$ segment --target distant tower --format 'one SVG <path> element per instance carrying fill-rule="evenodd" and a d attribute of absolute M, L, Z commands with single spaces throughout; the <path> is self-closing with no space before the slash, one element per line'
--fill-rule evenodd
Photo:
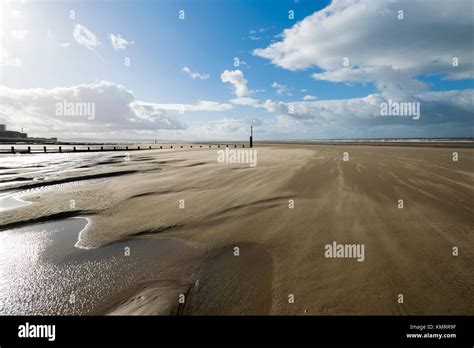
<path fill-rule="evenodd" d="M 253 127 L 251 124 L 251 129 L 250 142 L 250 146 L 252 149 L 253 145 Z"/>

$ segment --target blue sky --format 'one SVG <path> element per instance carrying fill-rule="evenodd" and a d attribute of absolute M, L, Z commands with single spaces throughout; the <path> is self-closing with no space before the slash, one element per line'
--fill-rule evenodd
<path fill-rule="evenodd" d="M 118 138 L 127 137 L 149 139 L 245 139 L 249 123 L 255 123 L 265 139 L 337 138 L 341 137 L 472 136 L 472 113 L 468 109 L 472 96 L 472 8 L 467 1 L 459 1 L 447 11 L 443 2 L 430 2 L 431 20 L 419 17 L 426 5 L 377 1 L 311 1 L 301 0 L 257 1 L 241 0 L 219 1 L 215 0 L 171 1 L 121 1 L 33 2 L 4 4 L 2 26 L 2 60 L 0 82 L 5 103 L 0 112 L 0 119 L 12 128 L 23 126 L 32 134 L 84 138 Z M 430 110 L 417 124 L 406 118 L 380 120 L 375 106 L 390 99 L 405 102 L 420 102 L 422 110 Z M 61 98 L 75 102 L 95 102 L 99 113 L 93 122 L 80 117 L 65 120 L 49 113 Z M 244 92 L 237 95 L 233 82 L 225 82 L 222 75 L 226 70 L 244 78 Z M 114 48 L 109 34 L 124 38 L 130 44 Z M 462 64 L 453 71 L 449 65 L 453 56 Z M 215 103 L 211 107 L 194 107 L 200 100 Z M 347 56 L 351 62 L 348 66 L 340 66 L 339 61 Z M 400 8 L 407 16 L 401 21 L 397 17 Z M 178 19 L 180 9 L 185 11 L 185 20 Z M 184 113 L 179 113 L 178 105 L 186 105 Z M 124 66 L 124 58 L 130 58 L 130 66 Z M 294 10 L 294 19 L 287 18 L 290 10 Z M 234 66 L 235 56 L 243 63 Z M 74 36 L 77 27 L 85 29 Z M 206 78 L 191 77 L 194 72 Z M 358 116 L 350 117 L 352 107 Z M 452 99 L 464 101 L 450 105 Z M 291 104 L 295 112 L 287 112 Z M 69 18 L 72 10 L 76 18 Z M 339 99 L 340 103 L 326 102 Z"/>

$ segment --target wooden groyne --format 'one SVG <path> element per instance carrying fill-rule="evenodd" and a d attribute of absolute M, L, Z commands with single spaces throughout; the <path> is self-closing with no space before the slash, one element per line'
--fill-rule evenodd
<path fill-rule="evenodd" d="M 122 151 L 139 151 L 173 149 L 204 149 L 229 148 L 245 148 L 247 145 L 237 144 L 220 144 L 188 145 L 166 144 L 162 145 L 149 146 L 137 145 L 132 146 L 124 145 L 90 146 L 86 145 L 69 146 L 65 147 L 61 146 L 30 146 L 26 147 L 22 146 L 12 146 L 9 148 L 0 149 L 0 154 L 23 154 L 68 153 L 108 152 Z"/>

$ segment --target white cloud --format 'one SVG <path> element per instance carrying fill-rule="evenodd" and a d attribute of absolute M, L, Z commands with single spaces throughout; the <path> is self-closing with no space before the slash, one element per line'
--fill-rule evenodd
<path fill-rule="evenodd" d="M 221 79 L 224 83 L 228 83 L 232 84 L 234 88 L 234 92 L 238 98 L 247 96 L 251 93 L 247 86 L 247 81 L 244 77 L 242 70 L 234 70 L 232 71 L 226 70 L 220 75 Z"/>
<path fill-rule="evenodd" d="M 249 117 L 245 118 L 239 117 L 226 117 L 219 119 L 211 120 L 199 123 L 194 127 L 183 130 L 172 130 L 160 133 L 159 135 L 160 139 L 169 139 L 171 140 L 182 139 L 203 141 L 216 140 L 227 142 L 236 141 L 247 141 L 250 133 L 250 125 L 254 125 L 254 132 L 258 131 L 259 137 L 268 130 L 268 123 L 257 117 Z M 265 127 L 258 127 L 264 125 L 265 123 Z"/>
<path fill-rule="evenodd" d="M 268 100 L 261 102 L 256 99 L 244 97 L 231 100 L 233 104 L 264 108 L 275 115 L 275 122 L 264 122 L 259 118 L 227 118 L 215 121 L 208 121 L 201 126 L 190 129 L 176 117 L 181 104 L 164 104 L 140 101 L 135 96 L 133 92 L 123 86 L 104 81 L 97 83 L 47 89 L 16 89 L 0 86 L 0 118 L 14 129 L 26 126 L 32 135 L 44 136 L 109 138 L 117 133 L 122 137 L 140 136 L 154 138 L 159 130 L 160 138 L 174 139 L 178 138 L 197 139 L 247 139 L 249 124 L 266 126 L 259 131 L 259 135 L 290 137 L 311 137 L 313 131 L 317 132 L 331 128 L 338 134 L 353 134 L 358 137 L 385 126 L 386 133 L 373 133 L 379 136 L 388 135 L 404 136 L 406 129 L 421 133 L 427 127 L 438 127 L 443 134 L 459 130 L 464 133 L 473 127 L 472 108 L 473 90 L 462 90 L 439 92 L 424 92 L 414 95 L 412 100 L 421 103 L 421 118 L 417 121 L 407 118 L 380 116 L 380 104 L 388 100 L 383 94 L 373 94 L 363 98 L 335 100 L 282 102 Z M 93 121 L 81 116 L 63 116 L 55 114 L 56 103 L 66 101 L 71 102 L 89 102 L 95 104 L 96 116 Z M 184 104 L 185 111 L 215 111 L 220 112 L 230 110 L 233 105 L 207 101 L 200 101 L 195 104 Z M 343 133 L 344 129 L 353 133 Z"/>
<path fill-rule="evenodd" d="M 435 136 L 469 136 L 474 126 L 474 119 L 472 115 L 472 105 L 474 97 L 474 89 L 438 92 L 422 92 L 414 94 L 400 102 L 409 103 L 420 103 L 420 117 L 417 121 L 410 117 L 381 117 L 381 103 L 388 103 L 391 98 L 383 93 L 373 94 L 361 98 L 315 101 L 316 97 L 309 95 L 305 96 L 304 101 L 282 102 L 269 99 L 262 101 L 251 98 L 240 98 L 229 100 L 235 104 L 249 106 L 256 108 L 263 108 L 275 115 L 275 122 L 266 126 L 266 134 L 277 137 L 281 136 L 293 139 L 306 136 L 311 133 L 326 137 L 330 134 L 336 134 L 341 137 L 364 137 L 368 136 L 381 137 Z"/>
<path fill-rule="evenodd" d="M 231 104 L 221 103 L 210 101 L 203 100 L 199 100 L 197 104 L 166 104 L 154 103 L 138 102 L 142 105 L 153 107 L 160 110 L 179 111 L 183 110 L 186 111 L 227 111 L 233 108 Z"/>
<path fill-rule="evenodd" d="M 252 34 L 256 34 L 258 32 L 262 33 L 265 32 L 269 31 L 271 29 L 275 27 L 272 26 L 270 27 L 263 27 L 256 30 L 250 30 L 249 33 Z"/>
<path fill-rule="evenodd" d="M 273 88 L 276 90 L 276 94 L 279 95 L 285 94 L 291 96 L 290 89 L 289 91 L 288 87 L 282 84 L 276 83 L 278 82 L 273 82 L 271 86 Z"/>
<path fill-rule="evenodd" d="M 276 126 L 279 127 L 286 127 L 298 125 L 302 125 L 303 124 L 294 118 L 286 115 L 277 115 L 276 120 Z"/>
<path fill-rule="evenodd" d="M 11 13 L 12 17 L 16 17 L 17 18 L 22 16 L 22 12 L 20 10 L 16 9 L 13 9 L 10 11 L 10 15 Z"/>
<path fill-rule="evenodd" d="M 18 68 L 22 68 L 23 66 L 21 59 L 18 57 L 14 57 L 0 62 L 0 65 L 10 66 L 11 67 Z"/>
<path fill-rule="evenodd" d="M 129 41 L 122 37 L 121 36 L 120 34 L 114 35 L 116 34 L 109 34 L 108 36 L 110 40 L 113 47 L 116 51 L 120 50 L 124 50 L 128 47 L 127 46 L 134 44 L 134 41 Z"/>
<path fill-rule="evenodd" d="M 210 75 L 205 73 L 193 72 L 189 67 L 185 66 L 182 68 L 182 72 L 184 72 L 189 75 L 192 79 L 200 79 L 202 80 L 207 79 L 211 76 Z"/>
<path fill-rule="evenodd" d="M 68 42 L 63 42 L 65 43 L 61 43 L 60 46 L 64 48 L 66 48 L 70 46 L 70 43 Z"/>
<path fill-rule="evenodd" d="M 29 31 L 27 30 L 12 30 L 14 31 L 10 31 L 10 35 L 15 39 L 21 41 L 23 41 L 29 33 Z"/>
<path fill-rule="evenodd" d="M 380 117 L 381 103 L 387 103 L 389 98 L 381 94 L 372 94 L 362 98 L 335 100 L 286 102 L 276 102 L 269 99 L 263 105 L 267 111 L 295 119 L 299 122 L 310 125 L 314 124 L 337 125 L 342 127 L 354 125 L 369 127 L 399 124 L 409 125 L 414 128 L 422 128 L 427 125 L 438 124 L 456 124 L 461 127 L 472 127 L 474 120 L 472 116 L 472 103 L 474 90 L 457 90 L 442 92 L 423 92 L 415 95 L 403 102 L 420 102 L 420 119 L 416 121 L 409 117 Z"/>
<path fill-rule="evenodd" d="M 54 40 L 54 35 L 53 33 L 49 28 L 46 33 L 46 40 Z"/>
<path fill-rule="evenodd" d="M 76 24 L 73 33 L 74 40 L 79 44 L 86 47 L 91 50 L 94 51 L 95 47 L 97 47 L 100 43 L 95 34 L 89 30 L 89 29 L 84 26 L 80 24 Z"/>
<path fill-rule="evenodd" d="M 11 57 L 4 47 L 0 46 L 0 66 L 4 66 L 18 68 L 22 68 L 22 62 L 20 58 L 18 57 Z"/>
<path fill-rule="evenodd" d="M 274 43 L 265 48 L 254 50 L 252 54 L 271 60 L 273 64 L 291 70 L 319 68 L 320 72 L 313 74 L 313 78 L 337 82 L 375 82 L 378 88 L 389 93 L 407 89 L 417 92 L 423 90 L 424 84 L 414 79 L 419 75 L 438 73 L 452 79 L 472 78 L 474 62 L 472 47 L 472 1 L 438 1 L 434 4 L 427 1 L 407 1 L 403 2 L 372 0 L 334 0 L 325 8 L 307 17 L 282 33 L 280 41 Z M 453 57 L 459 58 L 459 66 L 454 68 L 452 62 Z M 399 9 L 404 11 L 404 20 L 397 19 Z M 343 58 L 348 58 L 349 67 L 343 67 Z"/>
<path fill-rule="evenodd" d="M 281 102 L 268 99 L 263 102 L 250 98 L 239 98 L 231 101 L 258 108 L 264 108 L 274 115 L 274 119 L 270 121 L 259 118 L 255 121 L 232 117 L 219 120 L 206 122 L 203 126 L 187 130 L 186 135 L 192 138 L 196 134 L 203 134 L 207 137 L 215 139 L 246 139 L 248 135 L 248 127 L 251 123 L 255 125 L 262 124 L 266 127 L 260 127 L 257 132 L 260 139 L 300 139 L 323 138 L 392 137 L 468 136 L 474 126 L 474 120 L 472 116 L 472 102 L 474 94 L 474 89 L 439 92 L 422 92 L 413 96 L 408 102 L 420 102 L 421 118 L 414 121 L 412 117 L 380 117 L 381 105 L 389 100 L 382 94 L 372 94 L 362 98 L 335 100 Z"/>
<path fill-rule="evenodd" d="M 274 28 L 273 26 L 271 27 L 264 27 L 260 28 L 257 30 L 250 30 L 249 33 L 248 39 L 253 40 L 251 41 L 256 41 L 269 38 L 271 37 L 267 35 L 261 36 L 256 36 L 258 35 L 256 34 L 261 35 L 269 31 L 269 30 Z"/>
<path fill-rule="evenodd" d="M 218 120 L 213 121 L 209 121 L 199 128 L 200 132 L 204 133 L 207 135 L 214 135 L 218 134 L 224 136 L 230 133 L 239 133 L 246 138 L 250 132 L 250 125 L 257 127 L 263 125 L 264 121 L 259 118 L 252 117 L 250 118 L 226 118 Z"/>
<path fill-rule="evenodd" d="M 358 68 L 344 68 L 332 71 L 328 71 L 321 73 L 316 73 L 312 74 L 312 77 L 317 80 L 324 80 L 334 82 L 374 82 L 379 90 L 383 91 L 388 96 L 399 99 L 406 99 L 407 96 L 411 94 L 426 90 L 427 86 L 424 83 L 411 78 L 407 73 L 399 70 L 395 70 L 391 67 L 385 66 L 380 67 Z"/>
<path fill-rule="evenodd" d="M 237 105 L 252 106 L 256 106 L 260 104 L 260 101 L 257 99 L 252 98 L 248 97 L 243 97 L 239 98 L 231 99 L 230 102 Z"/>
<path fill-rule="evenodd" d="M 0 98 L 2 102 L 0 106 L 0 117 L 13 128 L 18 128 L 25 125 L 39 135 L 56 136 L 60 137 L 64 134 L 94 134 L 97 138 L 115 131 L 128 131 L 131 136 L 136 131 L 151 130 L 175 130 L 184 129 L 188 127 L 176 117 L 156 107 L 152 107 L 137 100 L 132 92 L 123 86 L 105 81 L 92 84 L 84 84 L 67 87 L 60 87 L 49 89 L 40 88 L 24 89 L 16 89 L 0 86 Z M 73 116 L 56 115 L 57 103 L 65 102 L 72 103 L 93 103 L 95 110 L 95 118 L 92 120 L 87 117 L 77 115 Z"/>

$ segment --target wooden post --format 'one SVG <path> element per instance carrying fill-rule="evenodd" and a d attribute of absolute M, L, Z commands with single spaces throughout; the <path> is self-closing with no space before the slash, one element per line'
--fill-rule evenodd
<path fill-rule="evenodd" d="M 162 146 L 160 146 L 160 149 L 162 149 Z"/>
<path fill-rule="evenodd" d="M 128 150 L 128 146 L 126 146 L 126 150 Z"/>
<path fill-rule="evenodd" d="M 150 145 L 149 147 L 150 151 L 152 148 Z"/>
<path fill-rule="evenodd" d="M 251 124 L 251 128 L 250 143 L 250 148 L 254 147 L 253 146 L 253 127 Z"/>
<path fill-rule="evenodd" d="M 61 154 L 62 150 L 61 146 L 59 146 L 59 147 L 59 151 Z"/>
<path fill-rule="evenodd" d="M 138 150 L 140 150 L 140 146 L 138 146 Z"/>
<path fill-rule="evenodd" d="M 114 152 L 116 150 L 116 146 L 114 146 L 113 148 Z"/>
<path fill-rule="evenodd" d="M 45 145 L 43 148 L 45 154 L 46 152 L 47 154 L 47 149 Z"/>
<path fill-rule="evenodd" d="M 11 150 L 12 151 L 10 152 L 15 153 L 15 149 L 12 145 Z"/>
<path fill-rule="evenodd" d="M 103 151 L 103 146 L 101 146 L 101 151 Z"/>
<path fill-rule="evenodd" d="M 28 153 L 31 153 L 31 148 L 32 147 L 28 146 Z"/>
<path fill-rule="evenodd" d="M 90 147 L 87 147 L 87 151 L 90 151 Z"/>
<path fill-rule="evenodd" d="M 172 149 L 173 147 L 174 146 L 169 147 Z"/>
<path fill-rule="evenodd" d="M 75 153 L 76 151 L 76 147 L 74 145 L 73 150 Z"/>

